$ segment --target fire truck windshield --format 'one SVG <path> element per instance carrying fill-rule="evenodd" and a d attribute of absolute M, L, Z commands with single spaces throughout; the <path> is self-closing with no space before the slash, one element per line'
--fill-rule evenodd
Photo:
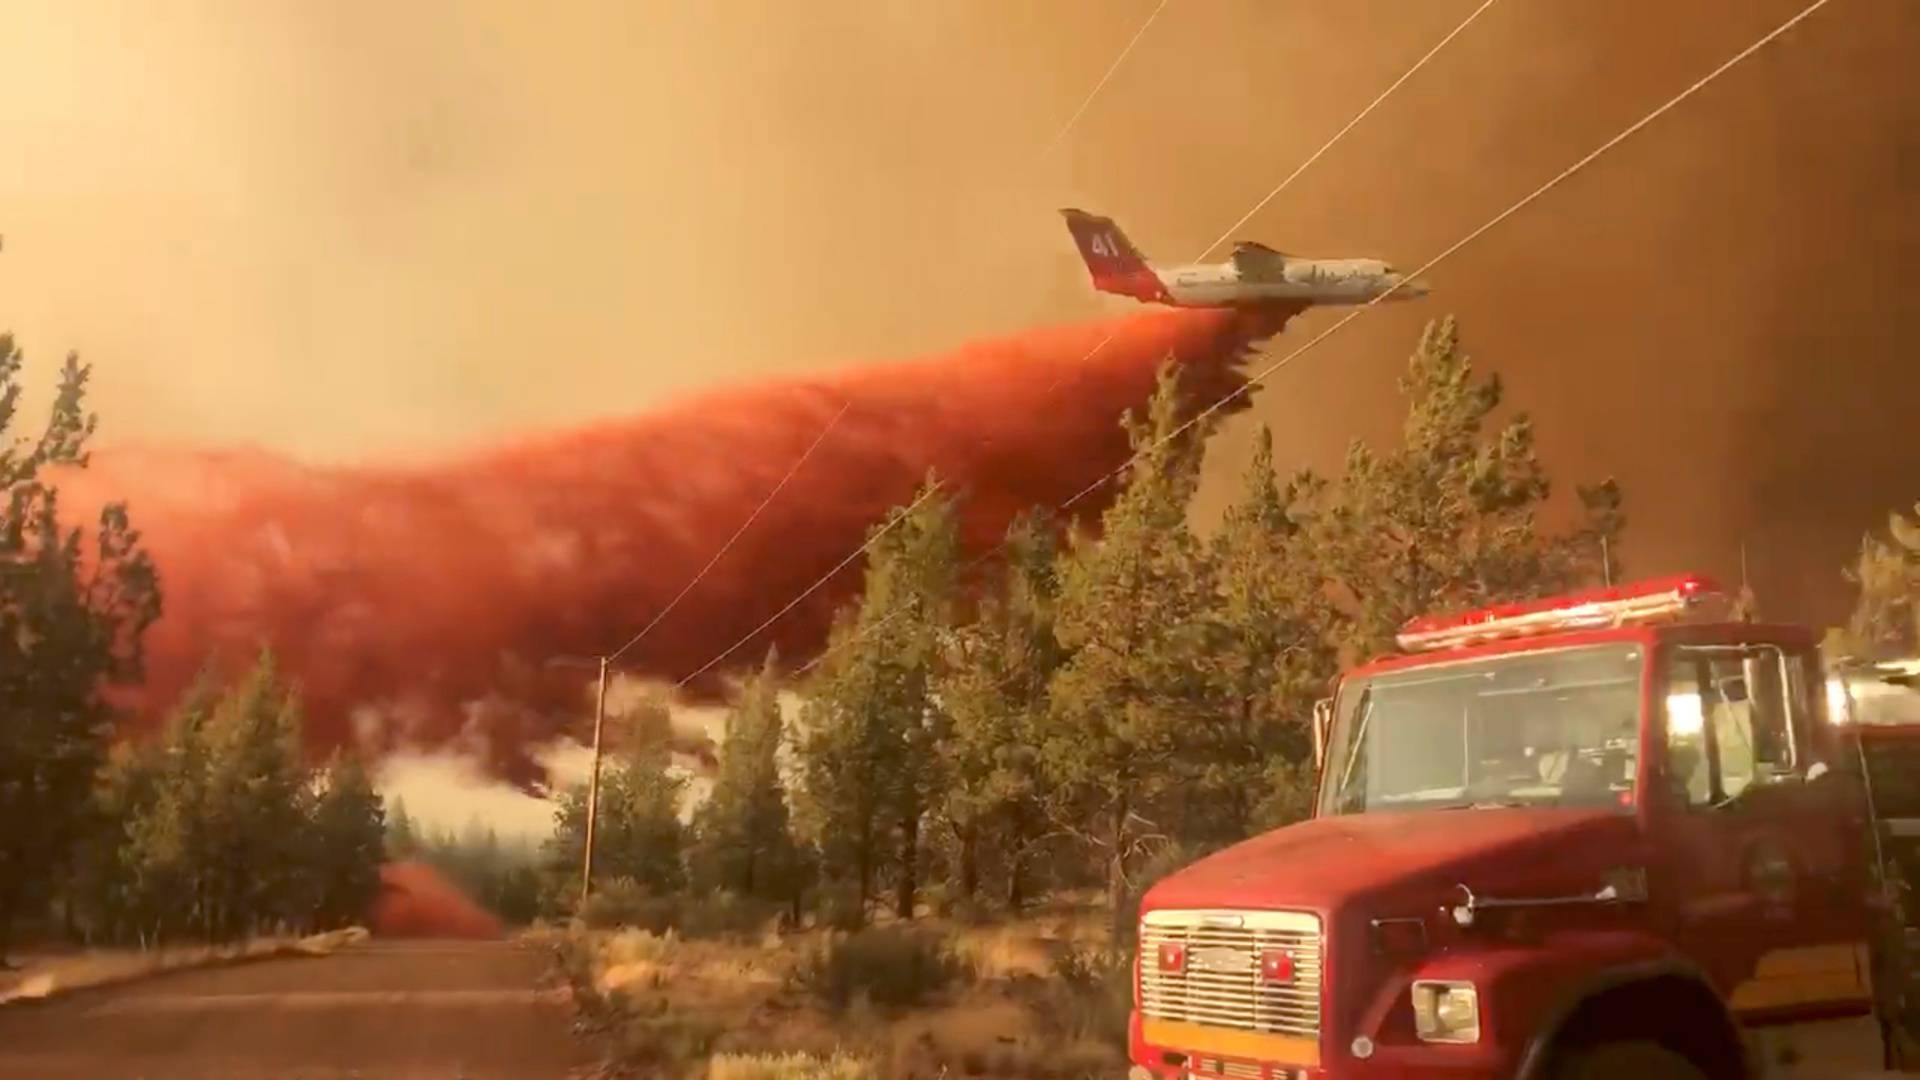
<path fill-rule="evenodd" d="M 1510 806 L 1590 806 L 1625 810 L 1633 807 L 1643 660 L 1639 644 L 1622 643 L 1518 653 L 1478 660 L 1438 663 L 1349 681 L 1341 688 L 1320 799 L 1322 814 L 1352 814 L 1372 811 Z"/>

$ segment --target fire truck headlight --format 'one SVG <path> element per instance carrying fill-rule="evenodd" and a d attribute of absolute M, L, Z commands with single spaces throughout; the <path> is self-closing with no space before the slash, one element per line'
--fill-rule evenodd
<path fill-rule="evenodd" d="M 1476 988 L 1472 983 L 1424 980 L 1413 983 L 1411 994 L 1416 1033 L 1422 1041 L 1442 1043 L 1473 1043 L 1479 1041 L 1480 1021 Z"/>

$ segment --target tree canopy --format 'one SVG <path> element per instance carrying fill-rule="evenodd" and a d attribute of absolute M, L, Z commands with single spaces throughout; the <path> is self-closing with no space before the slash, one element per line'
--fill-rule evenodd
<path fill-rule="evenodd" d="M 95 830 L 85 846 L 70 900 L 87 935 L 102 940 L 233 940 L 253 933 L 344 926 L 365 918 L 378 887 L 378 867 L 384 859 L 385 814 L 383 802 L 358 759 L 342 753 L 316 768 L 306 762 L 301 747 L 298 695 L 282 681 L 272 657 L 264 653 L 251 673 L 222 693 L 206 679 L 179 703 L 159 741 L 121 748 L 111 759 L 98 791 Z"/>
<path fill-rule="evenodd" d="M 89 801 L 113 719 L 104 688 L 138 677 L 142 635 L 161 613 L 157 576 L 123 503 L 108 504 L 85 528 L 65 521 L 60 513 L 57 471 L 84 467 L 96 420 L 84 402 L 90 370 L 69 356 L 46 420 L 36 435 L 19 432 L 22 355 L 10 336 L 0 335 L 0 964 L 5 962 L 14 918 L 31 899 L 43 897 L 75 848 L 89 819 Z"/>

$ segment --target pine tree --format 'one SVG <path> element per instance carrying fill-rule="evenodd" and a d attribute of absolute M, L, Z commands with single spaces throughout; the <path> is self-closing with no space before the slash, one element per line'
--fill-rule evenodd
<path fill-rule="evenodd" d="M 1846 579 L 1856 587 L 1856 603 L 1847 626 L 1829 637 L 1830 647 L 1837 653 L 1862 657 L 1906 656 L 1920 650 L 1920 505 L 1916 505 L 1911 519 L 1897 512 L 1890 514 L 1886 538 L 1869 534 L 1864 536 L 1853 566 L 1846 571 Z"/>
<path fill-rule="evenodd" d="M 379 890 L 379 866 L 383 860 L 386 825 L 382 801 L 357 756 L 336 754 L 320 776 L 321 789 L 312 806 L 311 836 L 315 862 L 311 872 L 317 886 L 312 905 L 312 920 L 322 927 L 343 926 L 364 917 Z"/>
<path fill-rule="evenodd" d="M 407 811 L 403 800 L 396 795 L 387 818 L 386 848 L 390 858 L 400 860 L 411 858 L 418 854 L 421 844 L 413 822 Z"/>
<path fill-rule="evenodd" d="M 207 871 L 213 858 L 208 817 L 209 727 L 218 696 L 204 678 L 171 713 L 162 743 L 148 768 L 147 795 L 125 804 L 119 861 L 128 881 L 126 914 L 133 936 L 144 944 L 183 934 L 205 934 L 211 902 Z"/>
<path fill-rule="evenodd" d="M 682 889 L 686 881 L 683 857 L 687 831 L 680 816 L 687 780 L 667 763 L 664 752 L 613 757 L 603 765 L 595 831 L 594 880 L 599 883 L 626 877 L 659 896 Z M 551 889 L 571 900 L 577 887 L 584 853 L 588 785 L 580 784 L 565 791 L 557 801 L 555 832 L 543 849 Z"/>
<path fill-rule="evenodd" d="M 822 837 L 822 855 L 829 872 L 856 881 L 862 908 L 873 895 L 875 873 L 890 867 L 896 888 L 896 910 L 903 919 L 913 915 L 920 876 L 921 824 L 938 799 L 937 747 L 942 721 L 931 692 L 942 634 L 949 624 L 956 566 L 957 536 L 952 500 L 924 489 L 913 505 L 895 510 L 872 538 L 864 591 L 855 614 L 837 621 L 830 650 L 834 655 L 814 679 L 802 717 L 801 761 L 809 812 Z"/>
<path fill-rule="evenodd" d="M 381 800 L 357 759 L 337 757 L 322 769 L 309 768 L 300 754 L 298 698 L 279 681 L 271 656 L 264 656 L 251 674 L 223 694 L 205 677 L 178 704 L 158 741 L 117 747 L 96 792 L 96 834 L 84 849 L 72 901 L 89 936 L 147 943 L 181 937 L 226 941 L 247 933 L 343 923 L 363 915 L 375 889 L 386 829 Z"/>
<path fill-rule="evenodd" d="M 1028 893 L 1029 859 L 1046 830 L 1043 809 L 1044 779 L 1038 747 L 1045 734 L 1049 682 L 1067 656 L 1054 634 L 1054 616 L 1059 592 L 1056 529 L 1046 516 L 1038 514 L 1018 518 L 1008 530 L 1003 578 L 995 592 L 982 598 L 976 619 L 953 633 L 948 662 L 937 681 L 937 694 L 950 725 L 939 747 L 947 785 L 940 815 L 954 836 L 957 894 L 971 900 L 979 890 L 983 861 L 997 857 L 1004 875 L 1006 905 L 1017 911 Z"/>
<path fill-rule="evenodd" d="M 489 825 L 479 841 L 478 850 L 474 860 L 476 878 L 473 888 L 475 894 L 484 897 L 490 907 L 493 900 L 492 890 L 502 871 L 502 855 L 497 830 Z"/>
<path fill-rule="evenodd" d="M 206 931 L 213 940 L 225 940 L 297 917 L 302 906 L 304 853 L 288 839 L 299 835 L 310 815 L 311 783 L 300 749 L 300 708 L 296 696 L 280 682 L 274 657 L 264 653 L 253 671 L 214 711 L 208 726 L 207 824 L 211 833 L 211 906 Z"/>
<path fill-rule="evenodd" d="M 1274 470 L 1271 430 L 1260 428 L 1239 501 L 1229 508 L 1213 546 L 1220 587 L 1213 617 L 1219 634 L 1210 662 L 1217 679 L 1218 711 L 1224 722 L 1201 730 L 1214 739 L 1215 781 L 1198 788 L 1217 815 L 1215 838 L 1229 838 L 1254 826 L 1271 827 L 1303 814 L 1311 771 L 1302 767 L 1310 755 L 1311 738 L 1306 726 L 1313 700 L 1325 692 L 1338 668 L 1333 639 L 1334 615 L 1302 521 L 1322 487 L 1317 479 L 1303 474 L 1283 489 Z"/>
<path fill-rule="evenodd" d="M 84 466 L 95 420 L 83 404 L 89 369 L 68 357 L 46 425 L 37 437 L 22 438 L 13 430 L 19 404 L 22 357 L 10 336 L 0 335 L 0 718 L 0 882 L 0 967 L 6 964 L 14 919 L 31 898 L 45 894 L 59 868 L 80 839 L 111 719 L 103 685 L 138 677 L 141 636 L 161 611 L 157 576 L 122 503 L 108 505 L 90 532 L 61 522 L 54 470 Z"/>
<path fill-rule="evenodd" d="M 1542 534 L 1536 519 L 1551 490 L 1534 450 L 1532 424 L 1520 415 L 1489 436 L 1485 428 L 1503 399 L 1499 378 L 1476 379 L 1451 317 L 1429 324 L 1400 384 L 1410 403 L 1401 446 L 1383 456 L 1358 443 L 1350 449 L 1338 495 L 1314 517 L 1313 548 L 1352 618 L 1343 644 L 1357 657 L 1388 649 L 1396 629 L 1412 616 L 1548 594 L 1600 577 L 1602 550 L 1615 550 L 1622 525 L 1620 490 L 1611 481 L 1578 489 L 1579 521 L 1572 531 L 1555 537 Z"/>
<path fill-rule="evenodd" d="M 865 647 L 857 617 L 844 609 L 834 619 L 821 665 L 807 687 L 797 742 L 801 785 L 797 811 L 818 850 L 821 869 L 829 878 L 852 882 L 863 913 L 874 894 L 874 881 L 884 858 L 883 843 L 887 830 L 882 818 L 883 798 L 881 775 L 886 755 L 881 714 L 881 666 L 877 653 Z"/>
<path fill-rule="evenodd" d="M 793 900 L 799 860 L 789 826 L 789 811 L 780 766 L 782 724 L 777 697 L 777 656 L 770 651 L 759 673 L 748 681 L 727 718 L 712 792 L 695 819 L 695 866 L 705 882 L 744 895 Z"/>
<path fill-rule="evenodd" d="M 609 718 L 607 735 L 613 756 L 623 761 L 646 761 L 663 767 L 670 761 L 673 748 L 672 713 L 667 699 L 659 693 L 647 693 L 621 712 Z"/>
<path fill-rule="evenodd" d="M 1125 905 L 1133 870 L 1150 848 L 1179 841 L 1187 781 L 1195 779 L 1193 746 L 1210 740 L 1213 697 L 1205 669 L 1215 637 L 1207 616 L 1214 589 L 1206 551 L 1187 524 L 1188 509 L 1197 483 L 1204 429 L 1197 425 L 1182 432 L 1176 375 L 1171 365 L 1164 369 L 1144 422 L 1124 420 L 1135 452 L 1126 486 L 1103 516 L 1099 541 L 1077 534 L 1063 560 L 1056 636 L 1073 653 L 1052 680 L 1050 713 L 1042 745 L 1051 819 L 1088 846 L 1104 864 L 1116 931 L 1124 933 L 1131 921 Z"/>
<path fill-rule="evenodd" d="M 146 923 L 137 884 L 124 861 L 129 825 L 153 805 L 164 761 L 164 746 L 159 741 L 121 742 L 111 748 L 91 805 L 92 819 L 75 857 L 75 864 L 67 884 L 67 904 L 75 916 L 81 936 L 86 942 L 134 939 Z"/>
<path fill-rule="evenodd" d="M 314 777 L 300 757 L 298 702 L 279 682 L 271 656 L 265 656 L 239 685 L 216 700 L 204 684 L 191 692 L 173 716 L 152 777 L 152 798 L 129 809 L 121 860 L 131 878 L 142 938 L 187 935 L 220 942 L 264 928 L 305 923 L 316 899 L 311 824 Z"/>

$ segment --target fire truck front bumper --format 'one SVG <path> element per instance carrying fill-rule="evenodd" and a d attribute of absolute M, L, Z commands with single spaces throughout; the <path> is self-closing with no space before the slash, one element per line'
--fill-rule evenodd
<path fill-rule="evenodd" d="M 1461 1046 L 1413 1044 L 1374 1047 L 1365 1059 L 1346 1053 L 1324 1061 L 1318 1041 L 1269 1036 L 1187 1024 L 1171 1024 L 1142 1016 L 1135 1010 L 1129 1022 L 1129 1080 L 1363 1080 L 1414 1075 L 1472 1080 L 1511 1075 L 1517 1063 L 1495 1045 Z"/>

